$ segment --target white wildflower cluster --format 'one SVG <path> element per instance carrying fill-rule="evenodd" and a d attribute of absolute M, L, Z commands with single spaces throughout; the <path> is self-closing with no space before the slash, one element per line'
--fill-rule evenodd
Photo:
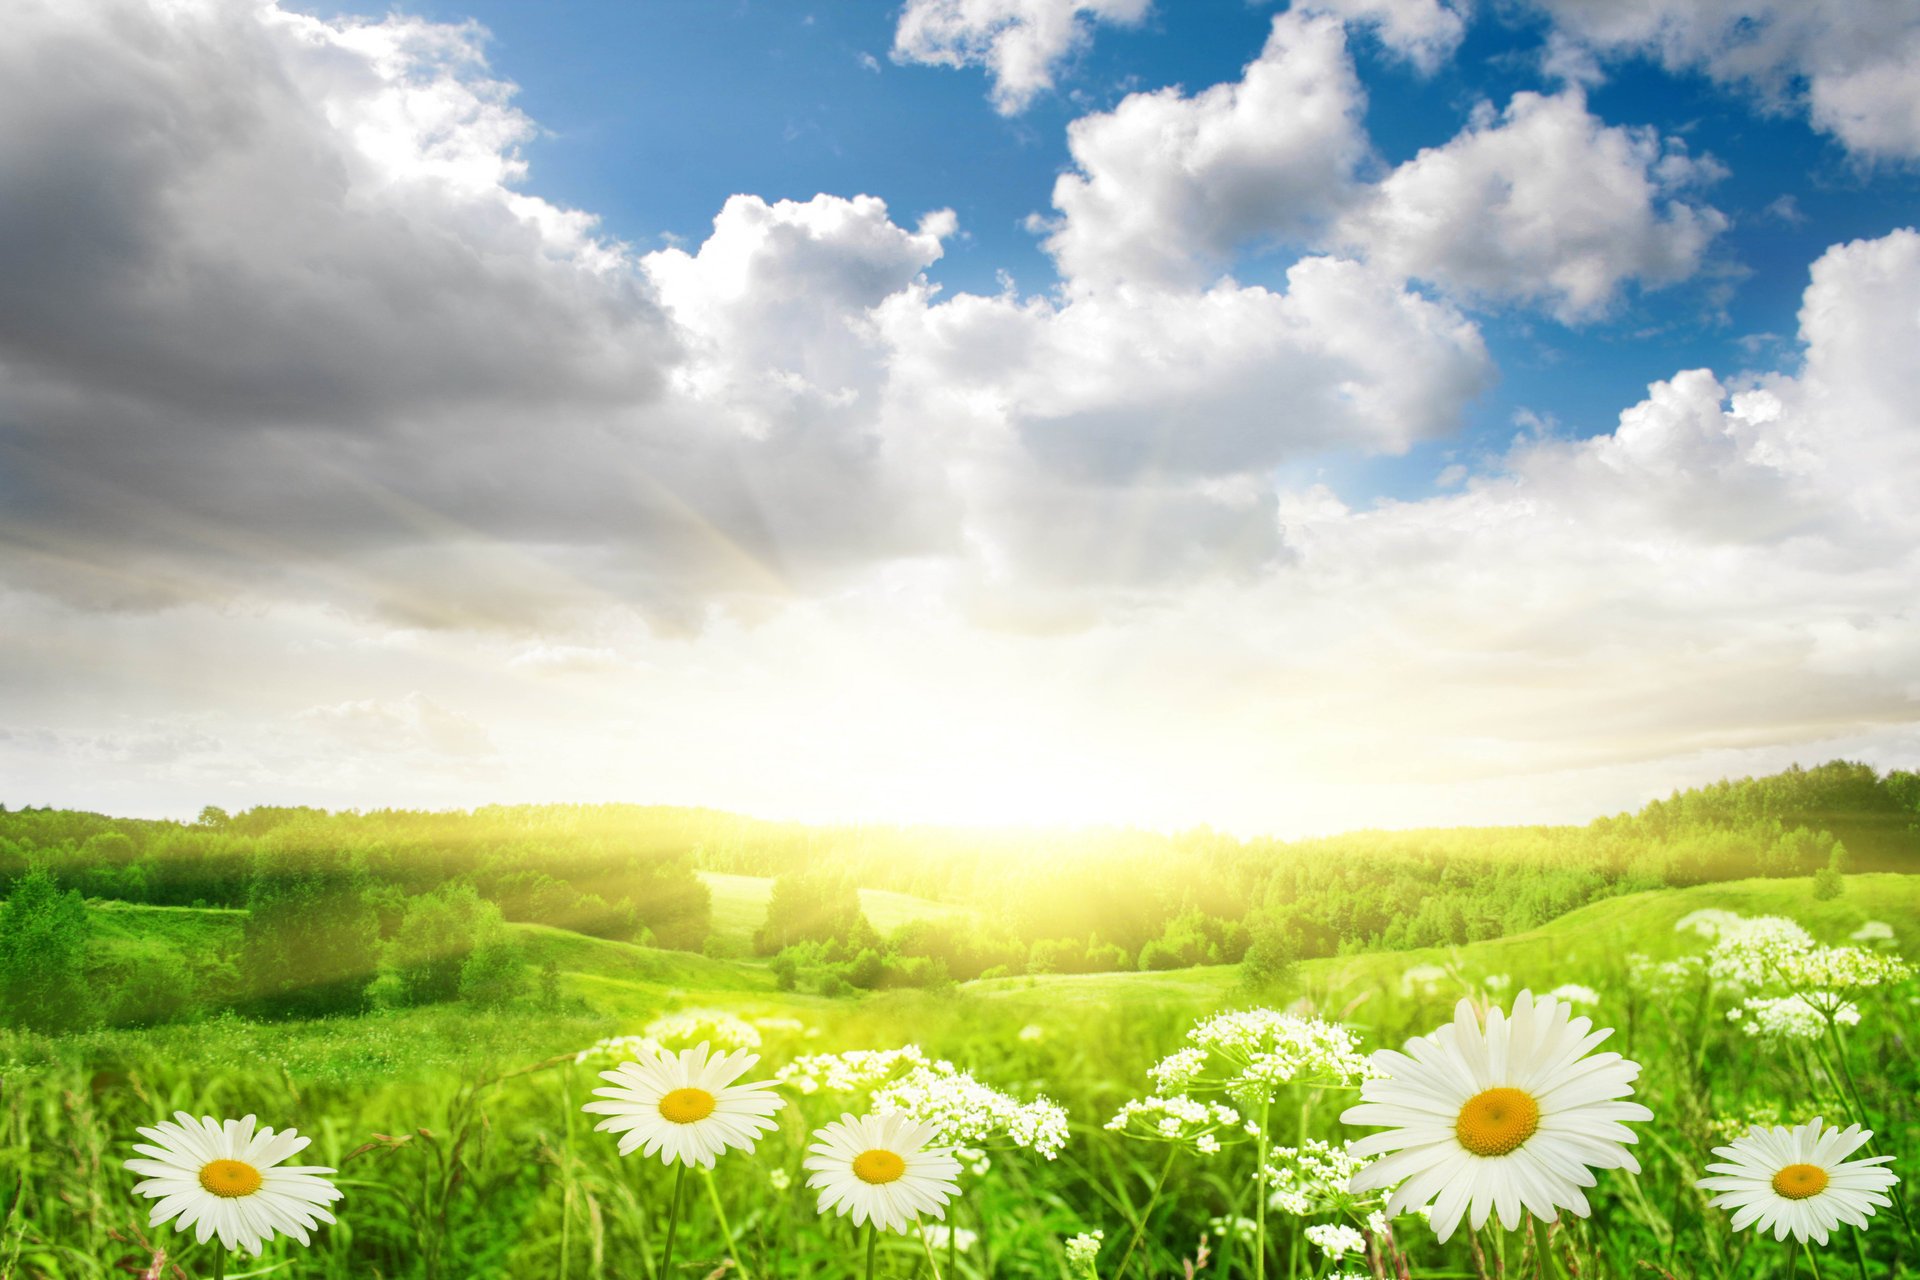
<path fill-rule="evenodd" d="M 1600 1000 L 1599 993 L 1592 988 L 1578 984 L 1568 983 L 1555 988 L 1548 994 L 1554 998 L 1572 1005 L 1597 1005 Z"/>
<path fill-rule="evenodd" d="M 1511 986 L 1511 976 L 1504 974 L 1486 975 L 1482 983 L 1489 991 L 1498 992 L 1506 990 Z"/>
<path fill-rule="evenodd" d="M 928 1245 L 936 1251 L 945 1250 L 951 1245 L 958 1253 L 969 1253 L 977 1241 L 977 1234 L 971 1230 L 932 1223 L 923 1223 L 919 1228 Z"/>
<path fill-rule="evenodd" d="M 1748 1035 L 1774 1040 L 1819 1038 L 1830 1022 L 1856 1026 L 1861 1017 L 1853 999 L 1862 991 L 1903 982 L 1913 975 L 1912 967 L 1893 953 L 1856 946 L 1824 947 L 1793 920 L 1774 916 L 1747 918 L 1734 916 L 1716 923 L 1715 939 L 1707 958 L 1707 968 L 1716 983 L 1743 996 L 1742 1006 L 1728 1014 Z"/>
<path fill-rule="evenodd" d="M 1250 1242 L 1255 1241 L 1258 1231 L 1258 1224 L 1252 1219 L 1240 1216 L 1214 1216 L 1209 1219 L 1209 1229 L 1216 1239 Z"/>
<path fill-rule="evenodd" d="M 1136 1137 L 1185 1145 L 1204 1155 L 1216 1154 L 1221 1148 L 1218 1134 L 1241 1124 L 1239 1113 L 1225 1105 L 1203 1102 L 1184 1095 L 1173 1095 L 1168 1097 L 1154 1096 L 1127 1101 L 1105 1125 L 1106 1129 Z"/>
<path fill-rule="evenodd" d="M 1674 926 L 1676 932 L 1693 932 L 1710 940 L 1717 938 L 1729 926 L 1737 926 L 1745 919 L 1734 912 L 1718 908 L 1707 908 L 1694 911 L 1680 918 Z"/>
<path fill-rule="evenodd" d="M 1785 961 L 1817 949 L 1818 944 L 1807 931 L 1791 919 L 1776 916 L 1742 917 L 1735 915 L 1719 924 L 1707 957 L 1708 971 L 1718 985 L 1746 990 L 1759 990 L 1775 982 Z"/>
<path fill-rule="evenodd" d="M 1778 1102 L 1759 1105 L 1749 1105 L 1738 1111 L 1715 1116 L 1708 1124 L 1708 1132 L 1723 1144 L 1745 1136 L 1755 1128 L 1769 1129 L 1784 1125 L 1790 1127 L 1802 1124 L 1813 1117 L 1813 1111 L 1803 1113 L 1785 1108 Z"/>
<path fill-rule="evenodd" d="M 1017 1034 L 1018 1040 L 1023 1043 L 1038 1043 L 1046 1039 L 1046 1031 L 1044 1027 L 1038 1024 L 1029 1024 L 1022 1027 Z"/>
<path fill-rule="evenodd" d="M 1223 1090 L 1247 1107 L 1269 1101 L 1280 1087 L 1294 1083 L 1355 1086 L 1377 1074 L 1368 1054 L 1362 1051 L 1354 1033 L 1344 1025 L 1264 1008 L 1222 1013 L 1204 1020 L 1188 1032 L 1189 1048 L 1169 1056 L 1150 1070 L 1157 1086 L 1163 1090 Z"/>
<path fill-rule="evenodd" d="M 1790 1040 L 1819 1040 L 1826 1034 L 1828 1016 L 1846 1027 L 1858 1025 L 1862 1017 L 1854 1004 L 1842 1002 L 1830 1006 L 1819 1002 L 1819 998 L 1796 994 L 1785 997 L 1746 997 L 1739 1008 L 1729 1010 L 1727 1019 L 1741 1024 L 1741 1030 L 1748 1036 L 1776 1042 Z"/>
<path fill-rule="evenodd" d="M 1830 992 L 1854 991 L 1901 982 L 1912 975 L 1912 968 L 1898 956 L 1857 947 L 1819 947 L 1786 957 L 1781 967 L 1785 983 L 1794 989 Z"/>
<path fill-rule="evenodd" d="M 662 1016 L 648 1023 L 643 1029 L 642 1036 L 669 1050 L 686 1049 L 705 1042 L 717 1051 L 733 1051 L 759 1049 L 763 1043 L 760 1031 L 743 1019 L 730 1013 L 713 1010 L 688 1010 Z"/>
<path fill-rule="evenodd" d="M 1362 1272 L 1342 1271 L 1335 1271 L 1328 1276 L 1326 1280 L 1376 1280 L 1370 1274 Z"/>
<path fill-rule="evenodd" d="M 1271 1209 L 1301 1217 L 1338 1210 L 1360 1210 L 1382 1198 L 1378 1195 L 1357 1197 L 1349 1189 L 1355 1174 L 1374 1162 L 1371 1158 L 1355 1155 L 1346 1143 L 1330 1143 L 1308 1138 L 1298 1147 L 1274 1147 L 1269 1153 L 1269 1161 L 1264 1171 Z"/>
<path fill-rule="evenodd" d="M 937 1141 L 970 1151 L 975 1172 L 984 1172 L 987 1165 L 983 1148 L 1004 1144 L 1054 1159 L 1068 1141 L 1068 1118 L 1064 1109 L 1042 1096 L 1027 1103 L 988 1085 L 948 1061 L 930 1058 L 915 1045 L 892 1050 L 804 1056 L 775 1073 L 775 1082 L 807 1095 L 821 1091 L 868 1094 L 873 1114 L 903 1114 L 934 1127 Z"/>
<path fill-rule="evenodd" d="M 1208 1051 L 1198 1048 L 1187 1048 L 1178 1051 L 1150 1067 L 1148 1073 L 1158 1089 L 1166 1091 L 1177 1091 L 1187 1086 L 1200 1076 L 1208 1059 Z"/>
<path fill-rule="evenodd" d="M 1894 942 L 1896 935 L 1891 925 L 1883 921 L 1871 920 L 1865 922 L 1849 936 L 1852 941 L 1873 945 Z"/>
<path fill-rule="evenodd" d="M 1064 1248 L 1068 1267 L 1080 1276 L 1093 1276 L 1096 1259 L 1104 1239 L 1104 1231 L 1096 1230 L 1091 1232 L 1078 1234 L 1065 1241 Z"/>
<path fill-rule="evenodd" d="M 1627 958 L 1629 985 L 1642 994 L 1656 1000 L 1667 1000 L 1700 986 L 1706 960 L 1700 956 L 1684 956 L 1674 960 L 1658 961 L 1641 953 L 1632 953 Z"/>
<path fill-rule="evenodd" d="M 1351 1253 L 1365 1253 L 1367 1241 L 1361 1232 L 1346 1224 L 1326 1223 L 1311 1225 L 1305 1228 L 1304 1234 L 1307 1239 L 1318 1247 L 1330 1261 L 1337 1264 Z"/>
<path fill-rule="evenodd" d="M 775 1083 L 805 1095 L 823 1091 L 839 1093 L 866 1092 L 913 1069 L 925 1067 L 932 1061 L 915 1044 L 892 1050 L 854 1050 L 840 1053 L 803 1056 L 778 1069 L 774 1077 Z"/>
<path fill-rule="evenodd" d="M 596 1059 L 603 1059 L 619 1062 L 649 1059 L 664 1048 L 658 1042 L 645 1035 L 628 1035 L 603 1038 L 575 1054 L 575 1064 L 583 1064 Z"/>

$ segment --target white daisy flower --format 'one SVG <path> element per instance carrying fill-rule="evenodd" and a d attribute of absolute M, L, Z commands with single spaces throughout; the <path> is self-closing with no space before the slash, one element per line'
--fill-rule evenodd
<path fill-rule="evenodd" d="M 673 1054 L 663 1051 L 599 1074 L 614 1087 L 594 1090 L 597 1100 L 582 1105 L 585 1112 L 607 1116 L 594 1129 L 620 1134 L 619 1151 L 624 1157 L 639 1148 L 648 1158 L 658 1153 L 667 1165 L 714 1167 L 716 1157 L 730 1147 L 751 1151 L 761 1134 L 776 1127 L 770 1115 L 785 1104 L 772 1093 L 772 1082 L 733 1083 L 759 1061 L 757 1055 L 741 1052 L 710 1054 L 707 1043 Z"/>
<path fill-rule="evenodd" d="M 1706 1166 L 1715 1176 L 1700 1179 L 1696 1186 L 1719 1193 L 1710 1203 L 1733 1210 L 1731 1226 L 1740 1231 L 1757 1223 L 1761 1232 L 1772 1231 L 1777 1241 L 1791 1233 L 1802 1244 L 1810 1237 L 1825 1246 L 1830 1232 L 1842 1223 L 1864 1229 L 1875 1209 L 1893 1203 L 1887 1193 L 1900 1179 L 1882 1166 L 1894 1157 L 1881 1156 L 1849 1161 L 1843 1159 L 1873 1137 L 1856 1123 L 1843 1130 L 1827 1127 L 1819 1117 L 1795 1128 L 1754 1126 L 1745 1136 L 1712 1150 L 1727 1161 Z"/>
<path fill-rule="evenodd" d="M 1638 1162 L 1624 1146 L 1637 1138 L 1622 1122 L 1651 1120 L 1647 1107 L 1624 1100 L 1641 1068 L 1613 1052 L 1588 1056 L 1612 1031 L 1592 1031 L 1587 1017 L 1571 1017 L 1567 1003 L 1521 991 L 1508 1018 L 1490 1009 L 1484 1030 L 1465 999 L 1457 1005 L 1454 1023 L 1408 1042 L 1405 1054 L 1381 1050 L 1372 1059 L 1384 1076 L 1361 1085 L 1362 1102 L 1341 1115 L 1345 1123 L 1394 1126 L 1349 1145 L 1354 1156 L 1385 1156 L 1354 1175 L 1350 1188 L 1355 1193 L 1396 1187 L 1385 1209 L 1390 1216 L 1432 1203 L 1431 1224 L 1444 1242 L 1464 1217 L 1478 1230 L 1492 1211 L 1509 1231 L 1520 1225 L 1522 1207 L 1544 1221 L 1555 1221 L 1560 1206 L 1586 1217 L 1590 1209 L 1581 1188 L 1595 1185 L 1592 1169 L 1622 1167 L 1638 1173 Z"/>
<path fill-rule="evenodd" d="M 124 1167 L 145 1179 L 134 1186 L 134 1193 L 156 1199 L 148 1225 L 157 1226 L 174 1219 L 177 1232 L 192 1228 L 201 1244 L 217 1234 L 222 1248 L 260 1256 L 264 1243 L 277 1234 L 287 1234 L 307 1246 L 316 1223 L 336 1221 L 326 1206 L 344 1194 L 323 1176 L 337 1171 L 327 1167 L 286 1167 L 280 1164 L 312 1142 L 293 1130 L 256 1129 L 256 1116 L 222 1122 L 210 1116 L 196 1119 L 182 1110 L 173 1120 L 137 1130 L 150 1142 L 133 1144 L 143 1158 L 127 1160 Z"/>
<path fill-rule="evenodd" d="M 960 1165 L 948 1149 L 926 1147 L 935 1132 L 933 1125 L 916 1122 L 900 1113 L 856 1117 L 849 1115 L 818 1130 L 803 1165 L 811 1174 L 807 1185 L 820 1191 L 818 1209 L 851 1216 L 856 1228 L 870 1221 L 879 1228 L 905 1234 L 920 1214 L 943 1218 L 945 1202 L 956 1194 Z"/>

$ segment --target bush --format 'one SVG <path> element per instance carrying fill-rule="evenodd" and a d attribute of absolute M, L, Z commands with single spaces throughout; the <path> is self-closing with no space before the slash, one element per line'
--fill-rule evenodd
<path fill-rule="evenodd" d="M 91 927 L 83 900 L 77 891 L 60 892 L 54 876 L 42 866 L 16 882 L 0 913 L 0 1014 L 12 1024 L 45 1031 L 70 1030 L 92 1021 L 92 1003 L 84 976 L 84 960 Z"/>
<path fill-rule="evenodd" d="M 1844 875 L 1833 867 L 1829 866 L 1820 869 L 1813 877 L 1813 898 L 1819 901 L 1830 901 L 1843 896 L 1845 889 Z"/>

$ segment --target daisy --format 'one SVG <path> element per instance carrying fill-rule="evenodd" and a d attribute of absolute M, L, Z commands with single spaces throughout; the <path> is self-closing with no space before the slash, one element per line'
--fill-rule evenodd
<path fill-rule="evenodd" d="M 1828 1127 L 1818 1118 L 1794 1128 L 1754 1126 L 1745 1136 L 1712 1150 L 1727 1161 L 1706 1166 L 1715 1176 L 1699 1179 L 1697 1187 L 1721 1193 L 1710 1202 L 1716 1207 L 1734 1209 L 1731 1226 L 1739 1231 L 1757 1223 L 1762 1232 L 1771 1230 L 1778 1241 L 1790 1234 L 1803 1245 L 1810 1236 L 1824 1246 L 1831 1231 L 1842 1222 L 1864 1230 L 1875 1208 L 1893 1203 L 1887 1193 L 1900 1179 L 1882 1166 L 1894 1157 L 1880 1156 L 1850 1161 L 1844 1160 L 1873 1136 L 1855 1124 L 1843 1130 Z"/>
<path fill-rule="evenodd" d="M 818 1210 L 851 1216 L 855 1227 L 869 1223 L 880 1229 L 906 1234 L 921 1213 L 943 1218 L 945 1203 L 956 1194 L 960 1165 L 947 1148 L 926 1148 L 935 1131 L 931 1124 L 916 1122 L 900 1113 L 856 1117 L 849 1115 L 818 1130 L 803 1165 L 809 1172 L 808 1186 L 819 1190 Z"/>
<path fill-rule="evenodd" d="M 594 1090 L 596 1100 L 582 1105 L 585 1112 L 607 1116 L 594 1129 L 620 1134 L 619 1153 L 624 1156 L 640 1148 L 645 1156 L 661 1155 L 665 1164 L 713 1168 L 717 1156 L 731 1147 L 751 1151 L 761 1134 L 776 1127 L 771 1115 L 783 1105 L 769 1082 L 733 1083 L 759 1061 L 757 1055 L 741 1052 L 710 1053 L 705 1041 L 676 1055 L 662 1050 L 599 1075 L 614 1087 Z"/>
<path fill-rule="evenodd" d="M 1560 1206 L 1586 1217 L 1590 1209 L 1581 1188 L 1595 1185 L 1594 1168 L 1640 1168 L 1623 1144 L 1637 1140 L 1622 1122 L 1650 1120 L 1650 1110 L 1624 1100 L 1641 1068 L 1612 1052 L 1589 1056 L 1612 1030 L 1591 1031 L 1591 1019 L 1573 1016 L 1566 1002 L 1521 991 L 1508 1018 L 1497 1008 L 1489 1010 L 1484 1031 L 1466 999 L 1457 1005 L 1454 1023 L 1408 1042 L 1405 1054 L 1380 1050 L 1372 1060 L 1383 1076 L 1361 1085 L 1362 1102 L 1341 1115 L 1345 1123 L 1394 1126 L 1350 1144 L 1353 1155 L 1385 1157 L 1354 1174 L 1350 1189 L 1356 1193 L 1397 1186 L 1386 1207 L 1389 1215 L 1432 1204 L 1431 1223 L 1440 1241 L 1449 1238 L 1465 1214 L 1476 1231 L 1493 1211 L 1509 1231 L 1519 1225 L 1522 1207 L 1544 1221 L 1555 1221 Z"/>
<path fill-rule="evenodd" d="M 337 1171 L 326 1167 L 287 1167 L 280 1164 L 312 1142 L 292 1130 L 256 1129 L 256 1116 L 222 1122 L 210 1116 L 196 1119 L 182 1110 L 173 1120 L 137 1130 L 150 1142 L 133 1144 L 143 1158 L 126 1160 L 125 1168 L 145 1179 L 134 1186 L 134 1193 L 155 1199 L 148 1225 L 157 1226 L 174 1219 L 177 1232 L 193 1228 L 201 1244 L 216 1234 L 223 1249 L 260 1256 L 264 1243 L 276 1234 L 290 1235 L 305 1246 L 316 1223 L 336 1221 L 326 1206 L 344 1194 L 323 1176 Z"/>

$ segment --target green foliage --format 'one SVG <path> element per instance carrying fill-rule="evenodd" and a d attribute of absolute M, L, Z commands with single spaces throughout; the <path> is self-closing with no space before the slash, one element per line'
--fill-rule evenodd
<path fill-rule="evenodd" d="M 504 927 L 500 908 L 482 899 L 470 884 L 453 884 L 408 900 L 400 927 L 384 950 L 384 965 L 396 975 L 406 1003 L 423 1004 L 452 1000 L 461 993 L 464 970 L 478 946 L 497 943 Z"/>
<path fill-rule="evenodd" d="M 374 968 L 379 919 L 367 899 L 365 876 L 351 869 L 317 860 L 300 869 L 271 871 L 257 877 L 248 899 L 241 968 L 252 1007 L 266 1017 L 314 1017 L 358 1012 L 363 1006 L 363 995 Z"/>
<path fill-rule="evenodd" d="M 61 892 L 53 875 L 44 868 L 32 871 L 14 883 L 4 906 L 0 906 L 0 1016 L 9 1024 L 41 1030 L 61 1030 L 83 1025 L 92 1019 L 92 1003 L 83 975 L 90 924 L 83 901 L 78 891 Z"/>
<path fill-rule="evenodd" d="M 763 955 L 776 953 L 794 945 L 810 942 L 837 944 L 851 951 L 875 947 L 880 941 L 862 911 L 856 887 L 847 877 L 823 871 L 795 871 L 776 878 L 764 922 L 754 936 L 754 948 Z"/>

